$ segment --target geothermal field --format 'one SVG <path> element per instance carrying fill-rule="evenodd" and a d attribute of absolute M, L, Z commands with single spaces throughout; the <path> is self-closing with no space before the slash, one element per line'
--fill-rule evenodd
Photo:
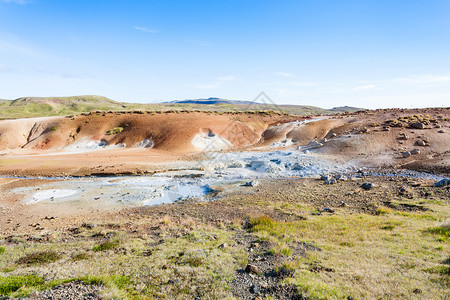
<path fill-rule="evenodd" d="M 450 110 L 446 108 L 368 110 L 323 114 L 294 114 L 281 111 L 227 111 L 182 109 L 174 110 L 94 111 L 64 116 L 5 119 L 0 121 L 0 293 L 1 297 L 41 299 L 125 299 L 158 298 L 209 299 L 213 298 L 266 299 L 447 299 L 449 290 L 450 168 Z"/>

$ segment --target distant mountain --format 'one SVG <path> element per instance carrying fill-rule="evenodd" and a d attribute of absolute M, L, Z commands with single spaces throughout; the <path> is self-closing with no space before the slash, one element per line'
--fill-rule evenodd
<path fill-rule="evenodd" d="M 251 101 L 239 100 L 231 100 L 213 97 L 209 97 L 211 98 L 203 99 L 196 99 L 176 100 L 164 103 L 175 103 L 196 104 L 203 104 L 207 105 L 216 104 L 229 104 L 256 105 L 264 105 L 261 103 L 259 103 Z"/>
<path fill-rule="evenodd" d="M 335 107 L 330 110 L 338 113 L 345 112 L 352 112 L 364 110 L 363 108 L 360 108 L 348 106 L 343 106 L 339 107 Z"/>

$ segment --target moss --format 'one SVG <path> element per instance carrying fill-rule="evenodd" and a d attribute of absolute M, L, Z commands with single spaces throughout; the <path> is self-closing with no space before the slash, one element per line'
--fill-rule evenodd
<path fill-rule="evenodd" d="M 106 135 L 112 135 L 120 133 L 125 129 L 122 127 L 116 127 L 106 132 Z"/>
<path fill-rule="evenodd" d="M 32 287 L 41 285 L 44 281 L 42 278 L 35 275 L 26 275 L 24 276 L 14 276 L 0 277 L 0 295 L 9 295 L 17 291 L 22 288 L 27 287 Z"/>

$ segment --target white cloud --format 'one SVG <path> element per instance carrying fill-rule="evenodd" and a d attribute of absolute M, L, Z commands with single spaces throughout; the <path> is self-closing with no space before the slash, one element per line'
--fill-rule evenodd
<path fill-rule="evenodd" d="M 224 77 L 219 77 L 218 80 L 221 81 L 231 81 L 236 80 L 236 77 L 234 76 L 222 76 Z"/>
<path fill-rule="evenodd" d="M 286 72 L 276 72 L 275 75 L 277 76 L 290 78 L 295 77 L 293 74 Z"/>
<path fill-rule="evenodd" d="M 148 29 L 150 28 L 144 27 L 134 26 L 133 28 L 136 30 L 143 32 L 150 33 L 156 33 L 159 31 L 152 29 Z"/>
<path fill-rule="evenodd" d="M 216 79 L 218 80 L 213 84 L 199 84 L 201 85 L 193 84 L 185 84 L 185 86 L 200 89 L 215 89 L 220 88 L 223 84 L 224 82 L 228 82 L 237 80 L 236 76 L 231 75 L 227 76 L 222 76 Z"/>
<path fill-rule="evenodd" d="M 360 91 L 373 90 L 377 88 L 377 86 L 375 85 L 362 85 L 364 86 L 359 86 L 353 89 L 355 91 Z"/>
<path fill-rule="evenodd" d="M 2 2 L 11 3 L 16 3 L 22 5 L 28 4 L 33 2 L 29 0 L 1 0 Z"/>
<path fill-rule="evenodd" d="M 300 87 L 309 87 L 318 85 L 321 83 L 310 81 L 295 81 L 293 82 L 289 82 L 288 84 L 289 86 Z"/>
<path fill-rule="evenodd" d="M 13 72 L 14 70 L 12 68 L 1 63 L 0 64 L 0 72 Z"/>
<path fill-rule="evenodd" d="M 427 74 L 425 75 L 417 75 L 400 78 L 398 78 L 391 81 L 395 83 L 414 84 L 433 84 L 446 83 L 450 83 L 450 75 L 441 75 Z"/>

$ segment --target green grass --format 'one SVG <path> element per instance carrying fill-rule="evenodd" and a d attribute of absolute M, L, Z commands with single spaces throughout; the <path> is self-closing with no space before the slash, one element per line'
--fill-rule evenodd
<path fill-rule="evenodd" d="M 0 295 L 9 295 L 17 291 L 22 288 L 31 287 L 36 287 L 40 285 L 44 282 L 44 279 L 36 275 L 25 275 L 23 276 L 14 276 L 0 277 Z"/>
<path fill-rule="evenodd" d="M 6 252 L 6 248 L 2 246 L 0 246 L 0 255 Z"/>
<path fill-rule="evenodd" d="M 442 243 L 429 235 L 448 238 L 448 227 L 439 226 L 429 227 L 436 220 L 427 218 L 416 218 L 417 213 L 397 215 L 389 211 L 384 214 L 370 215 L 363 214 L 310 216 L 307 220 L 287 222 L 278 221 L 266 216 L 250 218 L 250 230 L 263 240 L 268 240 L 275 244 L 271 252 L 276 254 L 287 245 L 289 240 L 300 242 L 315 243 L 322 251 L 308 252 L 306 257 L 299 257 L 293 261 L 295 276 L 286 281 L 298 285 L 305 295 L 314 299 L 344 299 L 349 296 L 356 298 L 400 298 L 411 293 L 416 288 L 423 290 L 430 289 L 434 290 L 433 298 L 437 298 L 448 285 L 449 279 L 448 275 L 449 267 L 441 265 L 446 251 L 450 251 L 450 246 Z M 322 266 L 326 269 L 331 267 L 335 272 L 312 272 L 313 266 Z M 389 291 L 389 297 L 385 291 Z"/>
<path fill-rule="evenodd" d="M 117 240 L 112 240 L 114 241 L 106 241 L 98 245 L 93 247 L 92 250 L 96 252 L 103 251 L 111 250 L 117 248 L 120 244 L 121 243 Z"/>

